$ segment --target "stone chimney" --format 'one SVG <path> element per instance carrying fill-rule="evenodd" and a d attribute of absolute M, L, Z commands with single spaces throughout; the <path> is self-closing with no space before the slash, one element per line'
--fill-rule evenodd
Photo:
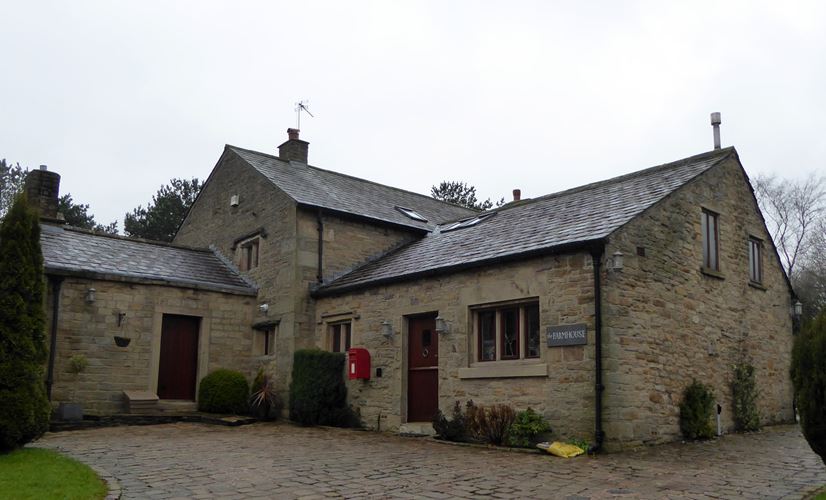
<path fill-rule="evenodd" d="M 30 171 L 27 176 L 24 187 L 29 204 L 38 210 L 41 218 L 45 219 L 58 220 L 58 203 L 60 179 L 60 175 L 54 172 L 48 171 L 46 165 L 41 165 L 39 170 Z"/>
<path fill-rule="evenodd" d="M 287 128 L 288 140 L 279 146 L 278 145 L 280 159 L 287 161 L 295 161 L 307 164 L 308 160 L 308 149 L 309 143 L 299 139 L 299 129 Z"/>
<path fill-rule="evenodd" d="M 514 189 L 513 192 L 513 201 L 516 202 L 521 200 L 521 190 L 519 189 Z"/>

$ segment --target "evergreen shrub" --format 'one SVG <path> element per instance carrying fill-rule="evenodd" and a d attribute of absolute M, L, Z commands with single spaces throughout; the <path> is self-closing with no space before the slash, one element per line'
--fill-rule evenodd
<path fill-rule="evenodd" d="M 690 440 L 703 439 L 708 439 L 714 437 L 714 431 L 711 424 L 711 419 L 714 412 L 714 404 L 715 398 L 711 388 L 695 380 L 685 390 L 683 396 L 683 400 L 680 406 L 680 428 L 682 433 L 685 438 Z"/>
<path fill-rule="evenodd" d="M 358 417 L 347 404 L 347 391 L 344 379 L 345 354 L 329 352 L 316 349 L 304 349 L 295 352 L 291 381 L 289 391 L 289 411 L 290 419 L 302 425 L 325 425 L 341 427 L 359 427 L 360 423 Z"/>
<path fill-rule="evenodd" d="M 201 381 L 198 394 L 198 407 L 200 411 L 212 413 L 220 413 L 243 414 L 247 412 L 248 408 L 249 386 L 244 375 L 237 371 L 225 369 L 218 369 L 204 377 Z"/>
<path fill-rule="evenodd" d="M 438 410 L 432 421 L 434 429 L 440 438 L 450 441 L 461 441 L 465 440 L 466 428 L 465 418 L 459 401 L 457 400 L 454 406 L 451 419 L 446 418 L 440 410 Z"/>
<path fill-rule="evenodd" d="M 826 310 L 808 323 L 796 337 L 793 353 L 791 372 L 800 423 L 803 434 L 813 451 L 826 463 Z"/>
<path fill-rule="evenodd" d="M 550 424 L 545 420 L 544 416 L 536 412 L 529 407 L 528 409 L 517 413 L 514 421 L 509 430 L 509 442 L 512 446 L 527 447 L 531 447 L 536 444 L 536 440 L 537 436 L 551 432 Z"/>
<path fill-rule="evenodd" d="M 754 373 L 754 368 L 750 363 L 744 362 L 740 362 L 734 366 L 734 370 L 732 382 L 733 410 L 734 421 L 736 430 L 741 431 L 757 431 L 760 427 L 760 418 L 757 406 L 757 401 L 758 393 Z"/>
<path fill-rule="evenodd" d="M 40 230 L 37 214 L 28 207 L 25 196 L 21 195 L 17 198 L 0 225 L 0 452 L 8 451 L 21 446 L 40 436 L 47 430 L 50 416 L 50 405 L 47 399 L 44 378 L 44 367 L 47 357 L 45 330 L 43 259 L 40 244 Z"/>

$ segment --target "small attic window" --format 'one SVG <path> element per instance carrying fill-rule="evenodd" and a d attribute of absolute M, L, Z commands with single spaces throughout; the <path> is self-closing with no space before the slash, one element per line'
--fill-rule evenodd
<path fill-rule="evenodd" d="M 458 221 L 450 224 L 445 227 L 441 228 L 441 232 L 445 232 L 473 226 L 489 218 L 498 212 L 492 212 L 490 213 L 486 213 L 470 218 Z"/>
<path fill-rule="evenodd" d="M 415 210 L 399 206 L 395 206 L 396 211 L 397 210 L 409 218 L 418 221 L 423 222 L 427 222 L 427 219 L 417 212 Z"/>

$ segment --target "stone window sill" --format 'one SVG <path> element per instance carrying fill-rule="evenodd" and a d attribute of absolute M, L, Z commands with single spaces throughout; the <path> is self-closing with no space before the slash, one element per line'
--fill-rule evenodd
<path fill-rule="evenodd" d="M 718 279 L 723 280 L 725 279 L 725 276 L 720 272 L 719 271 L 704 267 L 701 267 L 700 271 L 704 275 Z"/>
<path fill-rule="evenodd" d="M 489 362 L 466 368 L 459 368 L 459 379 L 501 378 L 534 377 L 547 377 L 548 373 L 548 368 L 546 363 L 535 363 Z"/>
<path fill-rule="evenodd" d="M 766 292 L 767 288 L 762 284 L 758 282 L 750 281 L 749 281 L 749 286 Z"/>

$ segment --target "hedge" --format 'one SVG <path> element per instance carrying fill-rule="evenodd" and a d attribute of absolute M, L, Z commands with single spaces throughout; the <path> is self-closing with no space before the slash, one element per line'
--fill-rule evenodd
<path fill-rule="evenodd" d="M 294 355 L 294 361 L 289 392 L 290 419 L 303 425 L 326 425 L 344 427 L 354 427 L 359 425 L 358 419 L 347 404 L 347 391 L 344 379 L 345 354 L 328 352 L 316 349 L 297 350 Z"/>

